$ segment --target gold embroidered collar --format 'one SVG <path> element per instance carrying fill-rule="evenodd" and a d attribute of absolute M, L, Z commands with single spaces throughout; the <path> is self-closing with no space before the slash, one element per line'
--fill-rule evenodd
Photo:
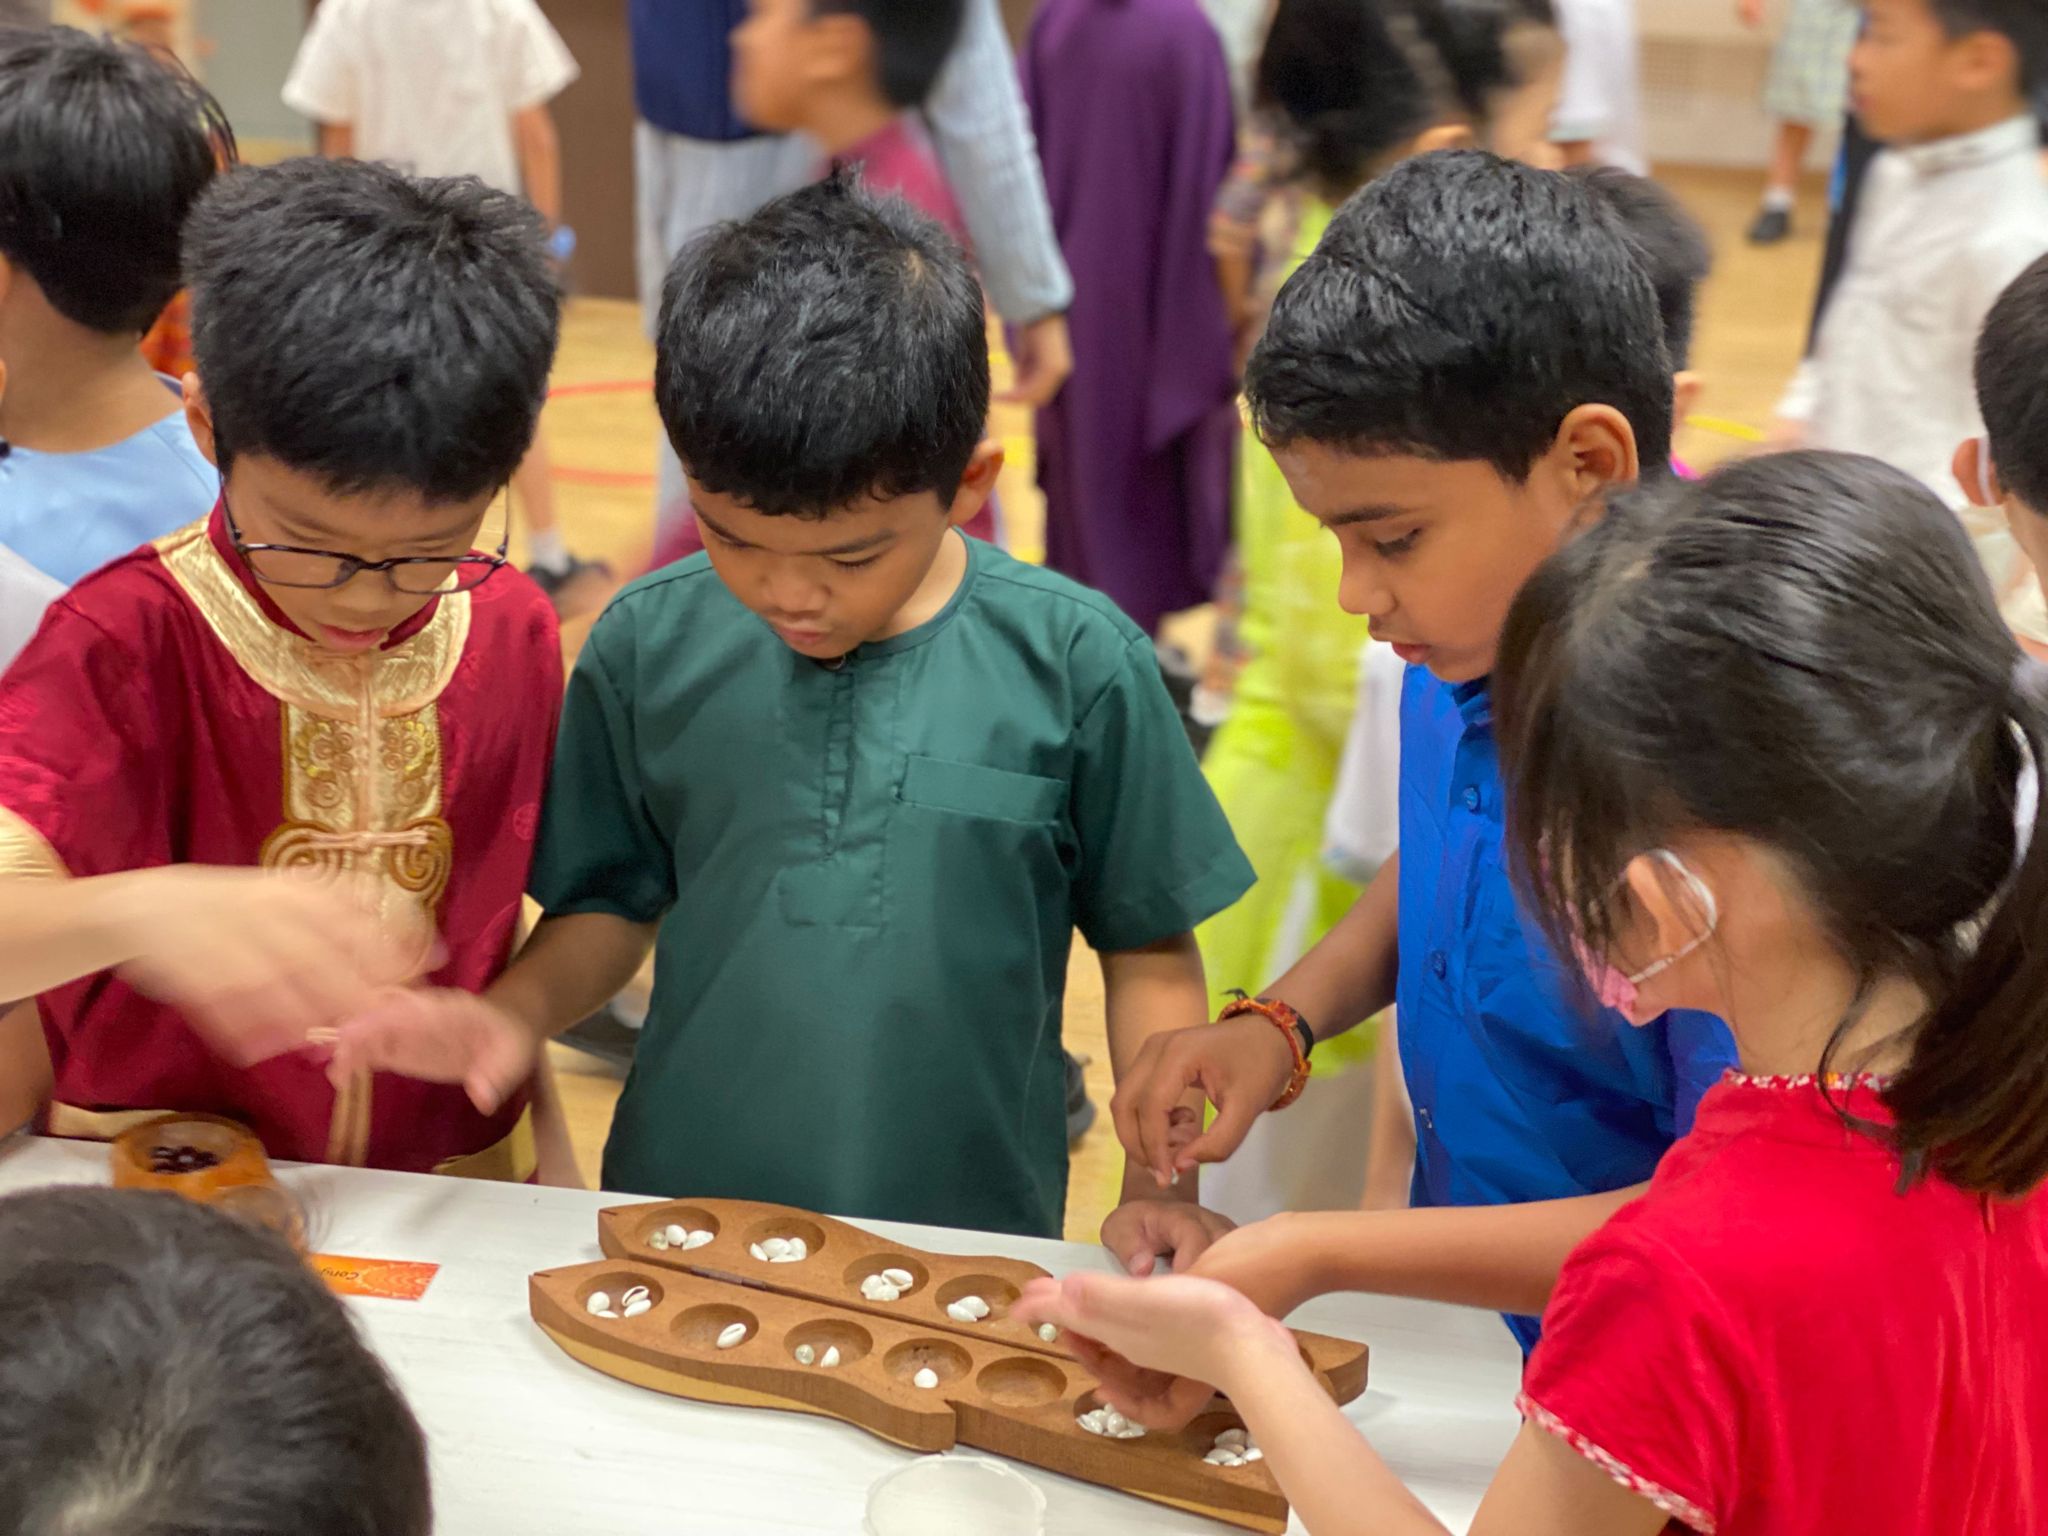
<path fill-rule="evenodd" d="M 471 621 L 470 593 L 441 596 L 432 619 L 416 634 L 396 646 L 359 656 L 339 656 L 274 623 L 229 565 L 209 535 L 208 521 L 204 519 L 155 542 L 159 558 L 239 665 L 262 687 L 288 705 L 327 719 L 354 721 L 362 716 L 366 688 L 377 715 L 387 718 L 413 714 L 438 698 L 446 686 L 464 649 Z"/>

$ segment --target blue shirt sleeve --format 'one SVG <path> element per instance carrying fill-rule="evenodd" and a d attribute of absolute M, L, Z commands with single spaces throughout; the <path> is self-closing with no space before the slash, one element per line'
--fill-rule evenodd
<path fill-rule="evenodd" d="M 1674 1081 L 1673 1112 L 1677 1136 L 1689 1134 L 1700 1100 L 1718 1083 L 1726 1071 L 1739 1066 L 1733 1038 L 1726 1024 L 1714 1015 L 1688 1010 L 1674 1010 L 1666 1016 L 1666 1041 L 1672 1062 Z"/>

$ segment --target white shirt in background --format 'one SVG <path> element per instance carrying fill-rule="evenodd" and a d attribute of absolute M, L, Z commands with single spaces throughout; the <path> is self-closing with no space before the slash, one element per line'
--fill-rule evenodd
<path fill-rule="evenodd" d="M 2023 600 L 2028 573 L 1999 509 L 1974 509 L 1950 470 L 1957 446 L 1984 433 L 1974 382 L 1974 351 L 1986 317 L 2003 290 L 2048 249 L 2048 184 L 2042 176 L 2040 128 L 2032 117 L 2020 117 L 1975 134 L 1882 152 L 1869 169 L 1842 276 L 1827 306 L 1813 354 L 1800 369 L 1779 408 L 1781 417 L 1807 423 L 1810 446 L 1873 455 L 1922 480 L 1960 514 L 2004 603 Z"/>
<path fill-rule="evenodd" d="M 1565 48 L 1565 61 L 1549 133 L 1553 143 L 1591 143 L 1596 160 L 1644 176 L 1649 170 L 1643 117 L 1639 48 L 1634 0 L 1554 0 L 1554 9 Z"/>
<path fill-rule="evenodd" d="M 383 161 L 420 176 L 474 175 L 514 195 L 523 190 L 511 120 L 519 113 L 553 99 L 578 76 L 577 64 L 534 0 L 326 0 L 318 9 L 282 93 L 286 105 L 319 123 L 352 125 L 357 158 Z"/>
<path fill-rule="evenodd" d="M 63 586 L 0 544 L 0 671 L 4 671 L 35 633 L 44 610 L 65 591 Z"/>

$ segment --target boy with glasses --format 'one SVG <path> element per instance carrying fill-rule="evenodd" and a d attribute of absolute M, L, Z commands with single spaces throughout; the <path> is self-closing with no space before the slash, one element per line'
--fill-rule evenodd
<path fill-rule="evenodd" d="M 185 380 L 185 415 L 222 482 L 215 512 L 92 575 L 61 600 L 0 687 L 0 999 L 38 999 L 0 1030 L 0 1125 L 35 1114 L 53 1134 L 108 1136 L 150 1111 L 212 1111 L 249 1123 L 278 1157 L 523 1179 L 536 1173 L 536 1134 L 525 1086 L 484 1116 L 458 1090 L 365 1075 L 331 1087 L 318 1042 L 383 988 L 430 974 L 451 987 L 482 988 L 503 968 L 514 941 L 563 684 L 553 611 L 530 581 L 505 569 L 503 488 L 530 445 L 558 335 L 558 300 L 530 209 L 472 180 L 416 180 L 367 163 L 300 160 L 226 175 L 203 199 L 185 235 L 198 372 Z"/>

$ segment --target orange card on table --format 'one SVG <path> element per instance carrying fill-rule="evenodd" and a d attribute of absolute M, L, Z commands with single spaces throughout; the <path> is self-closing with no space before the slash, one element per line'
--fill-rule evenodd
<path fill-rule="evenodd" d="M 316 1253 L 308 1259 L 315 1271 L 337 1296 L 410 1301 L 422 1300 L 439 1267 L 436 1263 L 378 1260 Z"/>

